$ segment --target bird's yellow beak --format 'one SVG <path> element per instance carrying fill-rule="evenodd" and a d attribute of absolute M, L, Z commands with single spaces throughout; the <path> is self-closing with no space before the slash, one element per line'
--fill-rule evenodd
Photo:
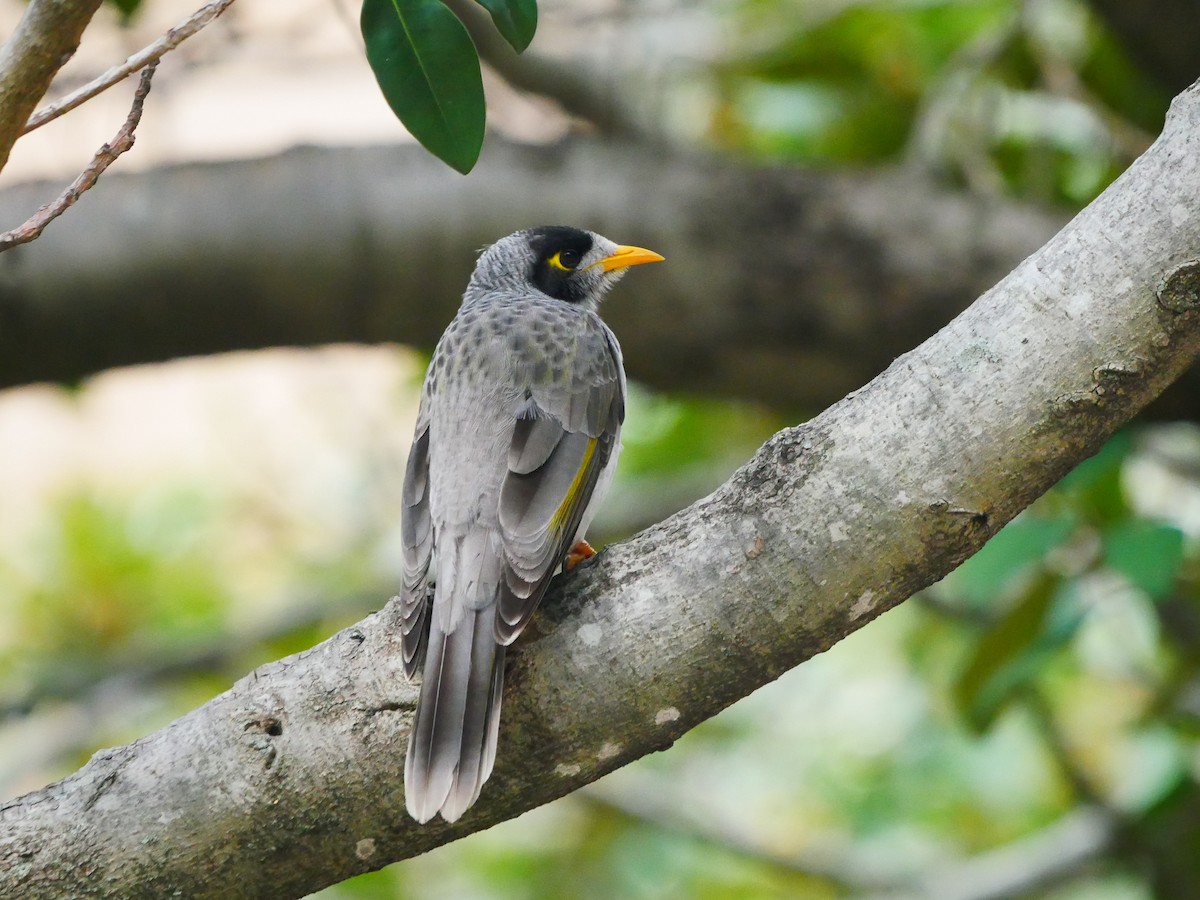
<path fill-rule="evenodd" d="M 602 267 L 605 272 L 621 269 L 635 265 L 663 261 L 665 257 L 653 251 L 635 246 L 621 245 L 610 255 L 598 261 L 592 265 Z"/>

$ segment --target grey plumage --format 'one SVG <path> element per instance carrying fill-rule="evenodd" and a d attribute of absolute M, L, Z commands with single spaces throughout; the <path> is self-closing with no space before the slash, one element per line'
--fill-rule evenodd
<path fill-rule="evenodd" d="M 520 634 L 569 550 L 584 534 L 615 468 L 624 416 L 625 381 L 618 342 L 595 312 L 602 295 L 630 265 L 662 259 L 649 251 L 619 246 L 595 233 L 550 226 L 518 232 L 484 250 L 458 312 L 439 342 L 427 373 L 404 483 L 402 535 L 405 574 L 400 599 L 405 673 L 411 678 L 423 669 L 422 684 L 405 766 L 406 805 L 411 816 L 424 823 L 438 813 L 454 822 L 476 799 L 495 762 L 506 647 Z"/>

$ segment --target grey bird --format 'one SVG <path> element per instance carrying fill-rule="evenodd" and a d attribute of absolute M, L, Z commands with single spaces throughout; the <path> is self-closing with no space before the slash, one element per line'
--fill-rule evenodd
<path fill-rule="evenodd" d="M 583 537 L 615 469 L 625 408 L 625 378 L 618 341 L 596 312 L 601 298 L 630 266 L 662 260 L 656 252 L 615 243 L 595 233 L 571 227 L 547 226 L 520 231 L 500 240 L 482 252 L 458 312 L 437 345 L 427 373 L 403 486 L 402 538 L 404 573 L 400 603 L 404 668 L 409 679 L 424 671 L 405 764 L 405 798 L 409 815 L 423 824 L 438 814 L 454 822 L 476 801 L 495 764 L 506 649 L 525 628 L 552 578 L 565 562 L 592 555 Z"/>

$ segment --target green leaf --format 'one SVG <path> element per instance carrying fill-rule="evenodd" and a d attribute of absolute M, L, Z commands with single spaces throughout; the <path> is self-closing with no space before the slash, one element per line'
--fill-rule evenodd
<path fill-rule="evenodd" d="M 1141 520 L 1130 520 L 1117 523 L 1106 530 L 1103 537 L 1104 561 L 1108 566 L 1124 575 L 1135 585 L 1155 600 L 1165 597 L 1173 588 L 1183 555 L 1183 535 L 1177 527 Z"/>
<path fill-rule="evenodd" d="M 479 63 L 475 47 L 460 20 L 438 0 L 363 0 L 361 26 L 369 62 L 387 102 L 403 124 L 425 148 L 463 174 L 469 172 L 477 161 L 483 142 L 486 110 Z"/>
<path fill-rule="evenodd" d="M 1013 693 L 1032 679 L 1042 667 L 1048 655 L 1065 641 L 1072 629 L 1056 629 L 1052 640 L 1044 640 L 1055 596 L 1061 585 L 1061 577 L 1043 571 L 1016 605 L 983 633 L 968 664 L 953 686 L 955 699 L 971 727 L 980 734 L 990 726 Z"/>
<path fill-rule="evenodd" d="M 533 39 L 537 24 L 537 9 L 536 0 L 477 0 L 490 14 L 497 29 L 509 44 L 519 53 L 524 51 Z"/>

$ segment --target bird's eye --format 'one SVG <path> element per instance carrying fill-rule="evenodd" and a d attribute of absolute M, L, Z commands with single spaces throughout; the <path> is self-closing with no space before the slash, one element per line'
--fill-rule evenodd
<path fill-rule="evenodd" d="M 581 260 L 581 254 L 576 250 L 568 248 L 558 252 L 551 256 L 548 261 L 550 266 L 561 271 L 570 271 L 576 268 Z"/>

